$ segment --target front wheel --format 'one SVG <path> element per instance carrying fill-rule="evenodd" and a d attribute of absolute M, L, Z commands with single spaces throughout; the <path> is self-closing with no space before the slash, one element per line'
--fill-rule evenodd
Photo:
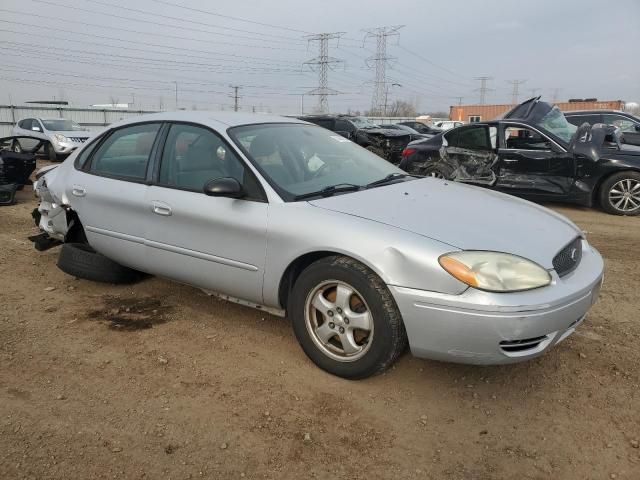
<path fill-rule="evenodd" d="M 602 208 L 609 214 L 633 216 L 640 214 L 640 173 L 631 171 L 615 174 L 606 179 L 601 186 L 600 191 L 600 203 Z"/>
<path fill-rule="evenodd" d="M 364 265 L 350 258 L 341 256 L 330 256 L 315 262 L 302 272 L 296 282 L 290 295 L 288 309 L 296 336 L 305 353 L 317 366 L 330 373 L 347 379 L 362 379 L 381 372 L 393 364 L 406 347 L 407 339 L 400 313 L 391 294 L 382 280 Z"/>
<path fill-rule="evenodd" d="M 58 156 L 52 144 L 50 142 L 47 147 L 47 154 L 48 158 L 51 162 L 55 162 L 58 160 Z"/>

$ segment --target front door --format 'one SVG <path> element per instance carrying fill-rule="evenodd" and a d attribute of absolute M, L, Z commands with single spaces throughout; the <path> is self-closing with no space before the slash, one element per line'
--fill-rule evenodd
<path fill-rule="evenodd" d="M 484 185 L 494 185 L 496 180 L 495 169 L 497 158 L 492 140 L 491 130 L 496 128 L 483 124 L 457 128 L 449 131 L 444 134 L 445 141 L 440 153 L 440 159 L 445 165 L 441 166 L 446 170 L 446 177 L 457 181 L 474 183 Z"/>
<path fill-rule="evenodd" d="M 179 281 L 257 303 L 262 303 L 262 284 L 265 259 L 268 204 L 254 176 L 227 143 L 217 134 L 207 128 L 186 124 L 174 123 L 168 131 L 155 184 L 147 191 L 146 240 L 146 247 L 150 273 L 172 278 Z M 241 199 L 208 196 L 203 193 L 204 185 L 210 180 L 223 177 L 235 177 L 244 187 L 247 196 Z"/>
<path fill-rule="evenodd" d="M 556 197 L 566 196 L 574 182 L 575 176 L 575 166 L 574 157 L 538 131 L 526 126 L 502 124 L 500 128 L 498 153 L 499 159 L 499 174 L 496 188 L 511 193 L 527 196 Z"/>

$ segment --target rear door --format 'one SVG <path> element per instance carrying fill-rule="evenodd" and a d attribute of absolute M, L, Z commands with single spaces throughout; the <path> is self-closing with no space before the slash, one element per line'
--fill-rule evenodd
<path fill-rule="evenodd" d="M 492 144 L 490 128 L 487 124 L 478 124 L 450 130 L 443 135 L 446 143 L 441 150 L 441 161 L 447 165 L 450 170 L 449 178 L 459 181 L 488 185 L 493 185 L 497 179 L 494 170 L 497 158 L 495 150 Z"/>
<path fill-rule="evenodd" d="M 523 195 L 538 196 L 562 196 L 568 194 L 575 177 L 575 164 L 573 155 L 569 154 L 560 146 L 537 130 L 525 125 L 504 123 L 500 125 L 499 134 L 499 175 L 497 185 L 499 189 Z"/>
<path fill-rule="evenodd" d="M 83 225 L 90 245 L 101 253 L 126 266 L 147 271 L 144 243 L 145 229 L 150 208 L 146 199 L 148 166 L 155 144 L 162 123 L 155 122 L 125 126 L 114 130 L 104 138 L 94 150 L 84 166 L 72 171 L 66 192 L 72 206 L 76 210 Z"/>

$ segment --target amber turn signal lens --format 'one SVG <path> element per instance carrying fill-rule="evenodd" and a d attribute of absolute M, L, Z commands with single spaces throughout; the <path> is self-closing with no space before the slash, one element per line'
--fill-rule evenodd
<path fill-rule="evenodd" d="M 445 256 L 441 256 L 439 260 L 440 265 L 451 275 L 462 282 L 473 287 L 478 287 L 478 281 L 475 274 L 471 269 L 461 262 L 453 258 Z"/>

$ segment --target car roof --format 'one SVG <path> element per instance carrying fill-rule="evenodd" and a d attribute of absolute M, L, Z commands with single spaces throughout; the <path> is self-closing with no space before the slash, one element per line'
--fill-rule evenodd
<path fill-rule="evenodd" d="M 566 115 L 579 114 L 588 114 L 609 113 L 613 113 L 626 115 L 630 115 L 629 113 L 622 111 L 618 110 L 606 109 L 594 109 L 590 110 L 575 110 L 567 111 L 563 112 L 566 117 Z"/>
<path fill-rule="evenodd" d="M 143 115 L 132 117 L 114 123 L 109 127 L 117 127 L 135 123 L 154 121 L 172 121 L 200 123 L 206 125 L 224 126 L 229 127 L 252 124 L 273 123 L 293 123 L 304 124 L 308 123 L 295 118 L 265 114 L 259 114 L 239 112 L 211 111 L 170 111 Z"/>

